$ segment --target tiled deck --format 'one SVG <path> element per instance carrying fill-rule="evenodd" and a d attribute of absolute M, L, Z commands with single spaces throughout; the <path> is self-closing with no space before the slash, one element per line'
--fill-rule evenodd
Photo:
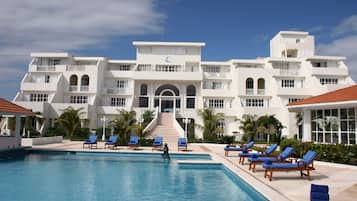
<path fill-rule="evenodd" d="M 212 155 L 214 160 L 223 164 L 253 186 L 259 191 L 272 200 L 309 200 L 310 183 L 321 184 L 328 184 L 330 189 L 330 196 L 331 200 L 356 200 L 357 196 L 357 166 L 342 165 L 322 162 L 316 162 L 315 164 L 316 170 L 312 172 L 312 180 L 310 181 L 306 178 L 301 178 L 299 172 L 274 172 L 273 179 L 270 183 L 268 179 L 264 179 L 264 169 L 257 165 L 257 170 L 254 174 L 248 170 L 248 165 L 242 165 L 238 164 L 237 153 L 232 153 L 229 157 L 225 157 L 223 149 L 224 145 L 208 144 L 189 144 L 189 152 L 179 152 L 182 153 L 208 153 Z M 82 149 L 82 142 L 73 142 L 65 141 L 64 143 L 58 144 L 35 146 L 32 148 L 36 149 L 57 150 L 80 151 L 92 151 L 125 152 L 159 152 L 157 151 L 152 151 L 151 147 L 140 147 L 140 150 L 132 150 L 125 147 L 120 147 L 116 150 L 104 149 L 104 144 L 100 142 L 98 145 L 98 149 Z M 169 144 L 170 152 L 175 154 L 177 151 L 177 146 Z"/>

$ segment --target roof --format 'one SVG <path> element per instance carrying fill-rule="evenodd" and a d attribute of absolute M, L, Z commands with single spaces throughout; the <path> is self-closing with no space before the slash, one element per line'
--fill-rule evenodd
<path fill-rule="evenodd" d="M 308 32 L 298 31 L 281 31 L 277 34 L 284 35 L 308 35 L 309 33 Z"/>
<path fill-rule="evenodd" d="M 337 61 L 346 60 L 346 57 L 334 56 L 326 56 L 314 55 L 316 56 L 309 57 L 305 60 L 331 60 L 335 61 L 335 60 Z"/>
<path fill-rule="evenodd" d="M 65 52 L 34 52 L 30 54 L 32 58 L 33 57 L 42 57 L 57 58 L 65 58 L 70 57 L 69 53 Z"/>
<path fill-rule="evenodd" d="M 311 97 L 295 102 L 288 104 L 288 106 L 299 106 L 315 104 L 326 103 L 346 102 L 349 101 L 357 101 L 357 85 L 352 85 L 352 86 L 333 91 L 316 96 Z"/>
<path fill-rule="evenodd" d="M 35 114 L 30 110 L 22 107 L 18 105 L 6 100 L 2 98 L 0 98 L 0 113 L 16 113 L 30 116 L 34 116 Z"/>
<path fill-rule="evenodd" d="M 133 45 L 136 46 L 180 46 L 192 46 L 201 47 L 205 46 L 205 43 L 201 42 L 157 42 L 151 41 L 153 42 L 141 41 L 133 41 Z"/>

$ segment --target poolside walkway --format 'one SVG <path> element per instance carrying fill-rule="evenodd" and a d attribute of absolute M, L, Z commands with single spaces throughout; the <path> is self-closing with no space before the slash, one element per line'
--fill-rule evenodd
<path fill-rule="evenodd" d="M 316 162 L 315 164 L 316 170 L 312 172 L 312 180 L 310 181 L 306 178 L 300 178 L 299 172 L 274 172 L 273 180 L 270 183 L 269 180 L 264 178 L 264 170 L 258 165 L 255 173 L 253 173 L 248 170 L 248 165 L 242 165 L 238 164 L 237 153 L 231 153 L 229 157 L 225 157 L 223 149 L 224 145 L 210 144 L 189 144 L 189 152 L 179 152 L 182 153 L 192 154 L 199 153 L 207 153 L 211 154 L 214 160 L 223 164 L 257 189 L 272 200 L 292 200 L 296 201 L 305 200 L 309 200 L 310 184 L 325 184 L 329 185 L 330 191 L 330 200 L 355 200 L 357 197 L 357 166 L 345 165 L 321 162 Z M 82 151 L 121 152 L 159 152 L 157 151 L 152 151 L 152 147 L 140 147 L 140 150 L 133 150 L 126 147 L 120 147 L 116 150 L 104 149 L 104 144 L 101 142 L 98 143 L 98 149 L 82 149 L 82 142 L 78 142 L 64 141 L 64 143 L 36 146 L 32 149 L 53 150 Z M 177 145 L 173 144 L 169 144 L 171 154 L 172 153 L 177 153 Z"/>

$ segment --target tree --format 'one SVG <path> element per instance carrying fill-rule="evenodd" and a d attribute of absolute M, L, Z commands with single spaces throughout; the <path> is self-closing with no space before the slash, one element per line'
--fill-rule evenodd
<path fill-rule="evenodd" d="M 130 137 L 131 132 L 135 127 L 136 121 L 136 117 L 135 119 L 136 114 L 135 111 L 131 111 L 119 110 L 119 114 L 111 123 L 114 129 L 114 132 L 119 134 L 120 136 L 119 141 L 124 144 L 128 142 Z"/>
<path fill-rule="evenodd" d="M 150 110 L 146 110 L 142 115 L 143 122 L 142 123 L 142 124 L 144 128 L 151 122 L 154 117 L 154 112 L 156 111 Z"/>
<path fill-rule="evenodd" d="M 254 137 L 257 131 L 257 116 L 255 115 L 244 114 L 242 117 L 242 119 L 236 119 L 238 120 L 240 124 L 239 129 L 240 129 L 244 132 L 244 136 L 248 138 L 249 141 L 254 140 Z"/>
<path fill-rule="evenodd" d="M 73 107 L 69 106 L 69 107 L 65 109 L 58 119 L 55 121 L 58 123 L 63 127 L 66 133 L 66 135 L 72 137 L 81 127 L 81 121 L 80 116 L 85 112 L 82 112 L 83 108 L 75 109 Z"/>
<path fill-rule="evenodd" d="M 203 140 L 206 142 L 215 142 L 217 138 L 217 133 L 222 132 L 222 128 L 217 127 L 217 125 L 219 121 L 224 119 L 224 115 L 221 113 L 217 113 L 217 114 L 211 109 L 205 108 L 207 109 L 200 110 L 199 112 L 199 116 L 202 118 L 203 122 L 203 126 L 199 125 L 197 126 L 203 129 Z"/>
<path fill-rule="evenodd" d="M 257 119 L 257 126 L 258 124 L 257 131 L 260 132 L 261 132 L 267 135 L 267 142 L 269 145 L 270 141 L 270 135 L 275 134 L 276 134 L 276 138 L 278 145 L 280 142 L 280 140 L 282 132 L 281 132 L 284 127 L 280 121 L 273 115 L 263 115 Z"/>

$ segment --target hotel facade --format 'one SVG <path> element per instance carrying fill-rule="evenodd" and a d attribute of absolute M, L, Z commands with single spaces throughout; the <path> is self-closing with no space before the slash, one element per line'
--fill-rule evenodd
<path fill-rule="evenodd" d="M 243 114 L 261 115 L 273 114 L 284 124 L 283 135 L 293 135 L 297 133 L 295 114 L 288 111 L 287 105 L 292 102 L 354 84 L 348 72 L 344 57 L 315 55 L 314 37 L 306 32 L 281 31 L 270 40 L 270 56 L 265 58 L 247 59 L 233 59 L 225 61 L 202 61 L 201 52 L 206 43 L 194 42 L 132 42 L 136 49 L 136 60 L 117 60 L 101 57 L 83 57 L 73 56 L 67 53 L 32 53 L 28 71 L 22 80 L 20 90 L 12 102 L 41 113 L 44 120 L 35 125 L 40 132 L 45 133 L 66 107 L 83 108 L 83 126 L 93 129 L 103 125 L 103 119 L 114 119 L 120 109 L 136 111 L 138 119 L 145 110 L 156 110 L 155 120 L 146 128 L 152 131 L 158 123 L 154 121 L 162 115 L 172 114 L 166 118 L 172 118 L 172 126 L 180 136 L 184 135 L 184 130 L 175 119 L 182 118 L 189 118 L 197 124 L 203 125 L 197 111 L 206 108 L 212 108 L 215 112 L 224 113 L 225 119 L 217 126 L 224 127 L 222 135 L 242 135 L 236 118 L 241 118 Z M 202 131 L 196 129 L 195 134 L 197 138 L 202 138 Z"/>

